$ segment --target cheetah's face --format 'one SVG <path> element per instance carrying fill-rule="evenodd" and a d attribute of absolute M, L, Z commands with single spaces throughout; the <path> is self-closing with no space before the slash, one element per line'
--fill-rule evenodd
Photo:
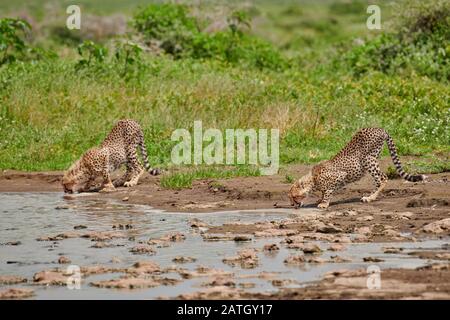
<path fill-rule="evenodd" d="M 62 182 L 63 189 L 65 193 L 73 193 L 81 191 L 89 178 L 89 176 L 83 169 L 79 164 L 76 165 L 71 168 L 65 173 L 63 177 Z"/>
<path fill-rule="evenodd" d="M 303 201 L 306 197 L 310 191 L 312 187 L 312 180 L 310 176 L 308 175 L 295 182 L 291 187 L 288 193 L 291 205 L 296 207 L 297 208 L 302 206 L 303 205 Z"/>

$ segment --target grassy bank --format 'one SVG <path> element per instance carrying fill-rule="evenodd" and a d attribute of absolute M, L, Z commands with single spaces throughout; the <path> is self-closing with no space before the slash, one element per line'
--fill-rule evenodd
<path fill-rule="evenodd" d="M 46 56 L 35 59 L 27 57 L 0 66 L 0 169 L 37 170 L 61 170 L 66 168 L 86 150 L 101 141 L 119 118 L 134 118 L 142 124 L 152 164 L 170 169 L 170 154 L 174 143 L 170 138 L 173 130 L 180 128 L 192 129 L 194 120 L 203 120 L 203 128 L 280 128 L 280 163 L 314 163 L 327 158 L 339 151 L 357 129 L 369 126 L 385 127 L 393 137 L 401 155 L 411 155 L 446 158 L 450 151 L 450 87 L 445 73 L 421 69 L 420 58 L 409 55 L 411 50 L 433 52 L 434 39 L 428 32 L 421 35 L 425 40 L 408 45 L 408 50 L 397 53 L 388 69 L 378 68 L 378 64 L 364 63 L 377 59 L 388 60 L 378 56 L 385 46 L 380 49 L 379 37 L 394 33 L 370 32 L 364 28 L 366 14 L 357 9 L 352 13 L 324 1 L 319 4 L 285 2 L 275 11 L 270 11 L 273 5 L 265 2 L 257 3 L 249 13 L 253 27 L 239 26 L 242 38 L 232 34 L 226 27 L 220 36 L 195 29 L 180 42 L 183 50 L 153 53 L 143 50 L 136 53 L 134 61 L 128 63 L 115 56 L 117 35 L 97 42 L 109 51 L 104 57 L 94 58 L 87 63 L 79 62 L 89 60 L 88 54 L 78 55 L 77 44 L 61 43 L 55 35 L 36 35 L 30 46 L 56 51 L 56 57 Z M 170 176 L 162 183 L 167 187 L 186 187 L 195 178 L 258 174 L 257 170 L 236 168 L 220 175 L 216 170 L 203 168 L 197 172 Z M 323 18 L 322 25 L 313 24 L 305 10 L 314 10 Z M 435 63 L 442 63 L 441 70 L 448 68 L 448 55 Z M 216 46 L 218 37 L 227 43 L 229 47 Z M 357 36 L 365 43 L 353 44 Z M 172 41 L 163 33 L 155 36 Z M 230 47 L 239 54 L 229 56 Z M 404 57 L 406 66 L 397 62 Z M 286 35 L 277 42 L 277 34 Z M 428 52 L 422 59 L 432 59 Z M 331 36 L 333 29 L 338 36 Z"/>

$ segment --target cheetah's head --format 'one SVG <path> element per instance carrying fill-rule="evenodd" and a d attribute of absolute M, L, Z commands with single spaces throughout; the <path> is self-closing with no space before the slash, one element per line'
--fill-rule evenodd
<path fill-rule="evenodd" d="M 313 185 L 313 181 L 312 176 L 311 174 L 307 174 L 295 182 L 291 187 L 288 193 L 288 195 L 290 199 L 291 205 L 296 207 L 297 208 L 302 206 L 303 204 L 303 200 L 308 194 L 312 189 Z"/>
<path fill-rule="evenodd" d="M 63 177 L 62 182 L 63 188 L 65 193 L 72 193 L 80 191 L 83 189 L 83 186 L 89 178 L 89 172 L 83 164 L 82 159 L 80 159 L 73 164 L 65 173 Z"/>

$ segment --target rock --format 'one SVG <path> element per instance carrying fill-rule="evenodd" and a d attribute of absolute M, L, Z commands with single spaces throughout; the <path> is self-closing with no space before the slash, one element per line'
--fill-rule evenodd
<path fill-rule="evenodd" d="M 232 266 L 240 265 L 242 268 L 246 269 L 255 268 L 258 264 L 258 258 L 256 254 L 256 250 L 254 249 L 244 249 L 240 251 L 239 251 L 237 256 L 225 258 L 222 261 L 226 264 L 228 264 Z"/>
<path fill-rule="evenodd" d="M 241 282 L 240 284 L 239 282 L 239 287 L 246 289 L 254 288 L 256 286 L 255 283 L 247 282 Z"/>
<path fill-rule="evenodd" d="M 335 244 L 331 244 L 328 249 L 330 251 L 341 251 L 345 249 L 345 246 L 341 245 L 343 244 L 333 243 Z"/>
<path fill-rule="evenodd" d="M 16 288 L 10 288 L 0 292 L 0 300 L 3 299 L 19 299 L 28 298 L 34 296 L 34 290 L 30 289 Z"/>
<path fill-rule="evenodd" d="M 190 227 L 193 228 L 206 228 L 210 226 L 206 223 L 196 218 L 189 220 Z"/>
<path fill-rule="evenodd" d="M 27 282 L 27 279 L 19 276 L 9 275 L 1 276 L 0 274 L 0 285 L 9 285 L 22 283 Z"/>
<path fill-rule="evenodd" d="M 305 262 L 306 261 L 304 255 L 290 255 L 292 256 L 288 256 L 284 261 L 285 264 L 290 265 L 303 265 Z"/>
<path fill-rule="evenodd" d="M 203 286 L 211 287 L 218 286 L 235 287 L 236 285 L 235 281 L 229 276 L 215 276 L 217 277 L 213 277 L 212 280 L 202 283 L 202 287 Z"/>
<path fill-rule="evenodd" d="M 364 257 L 363 260 L 365 262 L 375 262 L 373 263 L 379 262 L 383 262 L 384 260 L 379 258 L 373 257 Z"/>
<path fill-rule="evenodd" d="M 117 279 L 91 282 L 90 285 L 101 288 L 129 289 L 139 289 L 155 287 L 160 285 L 159 282 L 149 278 L 142 278 L 126 277 Z"/>
<path fill-rule="evenodd" d="M 308 258 L 307 261 L 308 263 L 319 264 L 328 262 L 327 260 L 319 257 L 310 257 L 312 258 Z"/>
<path fill-rule="evenodd" d="M 276 287 L 284 287 L 291 284 L 297 283 L 297 281 L 292 279 L 275 279 L 271 281 L 272 285 Z"/>
<path fill-rule="evenodd" d="M 112 227 L 113 229 L 126 230 L 132 229 L 134 227 L 130 224 L 116 224 L 118 225 L 113 225 Z"/>
<path fill-rule="evenodd" d="M 76 238 L 80 236 L 80 234 L 75 232 L 69 232 L 71 231 L 67 232 L 66 232 L 58 234 L 54 236 L 46 236 L 40 237 L 35 240 L 39 241 L 57 241 L 70 238 Z"/>
<path fill-rule="evenodd" d="M 301 250 L 306 254 L 316 254 L 322 252 L 321 248 L 320 247 L 316 245 L 311 243 L 306 243 L 308 244 L 304 244 L 303 248 Z"/>
<path fill-rule="evenodd" d="M 264 245 L 263 250 L 266 252 L 275 252 L 280 250 L 279 246 L 277 244 L 273 243 L 274 244 L 268 244 Z"/>
<path fill-rule="evenodd" d="M 161 240 L 165 241 L 178 242 L 184 241 L 186 239 L 185 235 L 179 232 L 175 232 L 177 233 L 171 233 L 161 238 Z"/>
<path fill-rule="evenodd" d="M 337 227 L 332 224 L 328 224 L 321 226 L 315 230 L 317 231 L 315 232 L 324 233 L 339 233 L 343 232 L 343 229 L 339 227 Z"/>
<path fill-rule="evenodd" d="M 20 241 L 8 241 L 10 242 L 2 243 L 1 245 L 16 246 L 20 245 L 23 243 Z"/>
<path fill-rule="evenodd" d="M 122 201 L 126 202 L 127 200 L 128 202 L 129 198 L 127 195 L 126 197 L 122 198 Z"/>
<path fill-rule="evenodd" d="M 171 260 L 175 263 L 192 263 L 196 261 L 197 259 L 192 257 L 178 256 L 174 258 Z"/>
<path fill-rule="evenodd" d="M 367 216 L 358 217 L 357 216 L 356 221 L 371 221 L 375 218 L 374 217 L 370 215 L 365 215 Z"/>
<path fill-rule="evenodd" d="M 113 245 L 104 241 L 97 241 L 99 242 L 95 242 L 91 247 L 92 248 L 99 248 L 99 249 L 103 248 L 112 247 Z"/>
<path fill-rule="evenodd" d="M 227 241 L 234 240 L 234 236 L 231 234 L 217 234 L 203 233 L 201 235 L 204 241 Z"/>
<path fill-rule="evenodd" d="M 299 231 L 298 230 L 284 229 L 266 229 L 268 230 L 258 231 L 254 232 L 255 237 L 270 237 L 289 236 L 294 235 L 299 233 Z"/>
<path fill-rule="evenodd" d="M 359 213 L 354 210 L 345 210 L 347 211 L 343 211 L 342 214 L 344 216 L 354 216 L 359 215 L 357 214 Z"/>
<path fill-rule="evenodd" d="M 134 274 L 149 274 L 160 273 L 161 271 L 160 267 L 157 263 L 150 261 L 141 261 L 137 262 L 131 267 L 126 270 L 127 273 Z"/>
<path fill-rule="evenodd" d="M 124 238 L 127 236 L 126 235 L 120 232 L 112 231 L 94 231 L 83 234 L 81 237 L 90 239 L 94 241 L 102 241 L 109 240 L 117 238 Z"/>
<path fill-rule="evenodd" d="M 114 268 L 106 266 L 98 265 L 94 265 L 90 266 L 84 266 L 80 268 L 81 275 L 84 276 L 88 276 L 92 275 L 110 273 L 125 272 L 126 270 L 119 268 Z"/>
<path fill-rule="evenodd" d="M 77 225 L 73 227 L 75 228 L 73 229 L 77 230 L 81 229 L 85 229 L 88 227 L 84 225 Z"/>
<path fill-rule="evenodd" d="M 384 253 L 389 254 L 397 254 L 402 252 L 403 250 L 403 248 L 393 247 L 384 247 L 382 248 Z"/>
<path fill-rule="evenodd" d="M 234 241 L 239 242 L 251 241 L 252 239 L 252 237 L 244 235 L 238 235 L 233 238 Z"/>
<path fill-rule="evenodd" d="M 58 263 L 61 264 L 66 264 L 71 263 L 71 260 L 68 258 L 64 256 L 60 256 L 58 260 Z"/>
<path fill-rule="evenodd" d="M 367 235 L 371 233 L 371 231 L 370 227 L 364 226 L 362 227 L 356 228 L 354 231 L 356 234 Z"/>
<path fill-rule="evenodd" d="M 329 261 L 327 262 L 336 263 L 342 263 L 351 262 L 351 260 L 337 255 L 333 256 L 331 256 Z"/>
<path fill-rule="evenodd" d="M 152 255 L 156 254 L 156 251 L 151 246 L 147 245 L 139 245 L 130 249 L 130 253 L 131 252 L 135 254 L 147 254 Z"/>
<path fill-rule="evenodd" d="M 450 218 L 446 218 L 441 220 L 435 221 L 426 225 L 421 228 L 422 231 L 426 233 L 433 233 L 437 234 L 450 231 Z"/>
<path fill-rule="evenodd" d="M 120 263 L 123 262 L 119 259 L 121 258 L 116 257 L 112 257 L 111 259 L 111 263 Z"/>
<path fill-rule="evenodd" d="M 64 275 L 62 272 L 53 270 L 48 270 L 50 271 L 44 271 L 38 272 L 34 274 L 33 279 L 34 283 L 36 283 L 42 285 L 56 285 L 63 286 L 67 285 L 68 276 Z"/>

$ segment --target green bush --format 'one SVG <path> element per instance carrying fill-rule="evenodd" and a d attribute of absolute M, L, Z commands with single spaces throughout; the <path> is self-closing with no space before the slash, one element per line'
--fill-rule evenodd
<path fill-rule="evenodd" d="M 135 16 L 133 24 L 136 30 L 142 34 L 147 41 L 157 41 L 164 52 L 177 58 L 214 59 L 233 64 L 244 63 L 254 67 L 261 68 L 280 69 L 286 67 L 286 61 L 275 47 L 269 43 L 245 32 L 245 30 L 250 28 L 249 16 L 243 11 L 234 11 L 227 20 L 228 29 L 209 34 L 200 30 L 201 21 L 190 16 L 186 6 L 173 4 L 153 4 L 139 11 Z"/>
<path fill-rule="evenodd" d="M 431 1 L 426 4 L 412 5 L 406 12 L 402 12 L 402 16 L 395 28 L 396 32 L 385 33 L 361 45 L 354 47 L 345 57 L 350 67 L 357 76 L 372 70 L 375 70 L 390 74 L 401 72 L 412 72 L 438 80 L 445 81 L 450 80 L 450 7 L 442 1 Z"/>
<path fill-rule="evenodd" d="M 25 34 L 31 30 L 31 26 L 26 21 L 18 19 L 8 18 L 2 18 L 0 21 L 0 65 L 10 62 L 14 61 L 21 58 L 26 55 L 28 48 L 25 42 Z"/>

